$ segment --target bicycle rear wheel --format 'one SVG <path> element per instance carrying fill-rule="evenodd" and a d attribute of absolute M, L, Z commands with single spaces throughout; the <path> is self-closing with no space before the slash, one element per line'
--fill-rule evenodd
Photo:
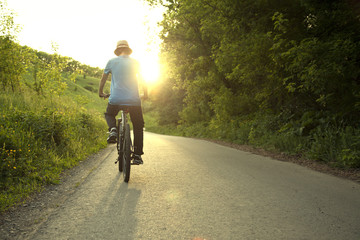
<path fill-rule="evenodd" d="M 123 146 L 123 140 L 124 138 L 122 132 L 122 128 L 121 119 L 118 119 L 117 126 L 117 141 L 118 159 L 118 166 L 119 172 L 122 172 L 123 170 L 123 155 L 124 151 Z"/>
<path fill-rule="evenodd" d="M 126 124 L 125 127 L 124 143 L 123 162 L 123 171 L 124 181 L 127 182 L 128 182 L 130 177 L 131 161 L 131 143 L 130 132 L 130 128 L 129 124 Z"/>

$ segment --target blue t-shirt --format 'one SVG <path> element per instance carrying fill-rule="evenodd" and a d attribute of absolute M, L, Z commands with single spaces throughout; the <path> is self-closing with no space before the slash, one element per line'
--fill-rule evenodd
<path fill-rule="evenodd" d="M 109 60 L 105 68 L 104 73 L 107 74 L 112 73 L 110 92 L 109 103 L 113 105 L 141 106 L 138 87 L 138 83 L 139 65 L 137 61 L 127 56 L 122 55 Z"/>

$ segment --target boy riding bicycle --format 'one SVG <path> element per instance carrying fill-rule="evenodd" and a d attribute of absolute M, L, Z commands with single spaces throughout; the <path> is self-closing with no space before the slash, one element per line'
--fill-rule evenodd
<path fill-rule="evenodd" d="M 114 52 L 117 57 L 110 59 L 105 68 L 99 86 L 99 97 L 105 98 L 109 97 L 108 105 L 105 114 L 105 118 L 109 128 L 110 133 L 108 139 L 107 138 L 108 143 L 116 143 L 117 130 L 116 129 L 116 116 L 120 110 L 125 108 L 129 111 L 134 133 L 134 161 L 141 165 L 143 162 L 141 155 L 143 155 L 143 131 L 144 123 L 138 87 L 138 81 L 140 77 L 139 69 L 139 65 L 137 61 L 130 57 L 132 50 L 125 39 L 117 42 L 116 48 Z M 105 84 L 110 73 L 111 73 L 111 78 L 110 95 L 104 93 L 103 90 Z M 144 99 L 147 98 L 147 89 L 144 87 Z"/>

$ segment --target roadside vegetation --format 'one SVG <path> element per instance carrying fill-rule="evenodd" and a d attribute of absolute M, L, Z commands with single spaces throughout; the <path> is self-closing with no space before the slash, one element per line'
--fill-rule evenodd
<path fill-rule="evenodd" d="M 1 17 L 0 40 L 0 153 L 1 157 L 0 170 L 0 213 L 11 206 L 24 200 L 32 193 L 41 190 L 44 185 L 59 183 L 60 175 L 64 170 L 74 166 L 91 154 L 106 146 L 106 136 L 104 132 L 107 127 L 102 114 L 106 106 L 106 102 L 99 98 L 95 92 L 99 79 L 100 69 L 87 66 L 67 57 L 63 57 L 56 53 L 56 44 L 53 45 L 54 54 L 47 54 L 16 43 L 17 26 L 13 22 L 12 14 L 1 1 L 0 4 Z"/>
<path fill-rule="evenodd" d="M 166 67 L 164 77 L 151 93 L 150 100 L 144 103 L 146 130 L 160 133 L 214 139 L 257 147 L 323 162 L 338 168 L 360 168 L 360 7 L 356 0 L 340 1 L 296 0 L 292 1 L 232 0 L 146 0 L 152 4 L 162 4 L 166 10 L 162 23 L 162 61 Z M 87 66 L 57 53 L 57 45 L 53 44 L 54 54 L 44 53 L 18 44 L 16 40 L 18 29 L 13 20 L 13 13 L 7 10 L 5 4 L 0 0 L 0 207 L 0 212 L 21 201 L 47 184 L 54 184 L 60 182 L 60 175 L 65 169 L 73 167 L 87 156 L 106 146 L 106 124 L 102 116 L 107 102 L 97 97 L 98 82 L 101 75 L 101 69 Z"/>
<path fill-rule="evenodd" d="M 360 5 L 358 1 L 329 1 L 307 0 L 282 1 L 242 0 L 147 0 L 153 4 L 162 4 L 166 10 L 162 23 L 162 58 L 167 67 L 165 76 L 158 88 L 152 105 L 147 108 L 149 118 L 146 124 L 148 130 L 179 135 L 216 139 L 263 148 L 268 150 L 300 156 L 341 168 L 360 168 Z"/>

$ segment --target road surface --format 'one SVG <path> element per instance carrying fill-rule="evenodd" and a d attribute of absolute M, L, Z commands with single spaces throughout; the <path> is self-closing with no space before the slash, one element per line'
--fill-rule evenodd
<path fill-rule="evenodd" d="M 354 182 L 316 172 L 294 164 L 275 160 L 215 144 L 208 141 L 161 135 L 145 132 L 144 166 L 132 166 L 129 184 L 124 182 L 114 163 L 117 153 L 114 145 L 107 148 L 105 154 L 97 157 L 97 163 L 83 180 L 78 182 L 67 198 L 56 206 L 31 233 L 22 235 L 24 239 L 150 239 L 189 239 L 223 240 L 228 239 L 322 239 L 326 240 L 337 239 L 356 240 L 360 239 L 360 185 Z"/>

